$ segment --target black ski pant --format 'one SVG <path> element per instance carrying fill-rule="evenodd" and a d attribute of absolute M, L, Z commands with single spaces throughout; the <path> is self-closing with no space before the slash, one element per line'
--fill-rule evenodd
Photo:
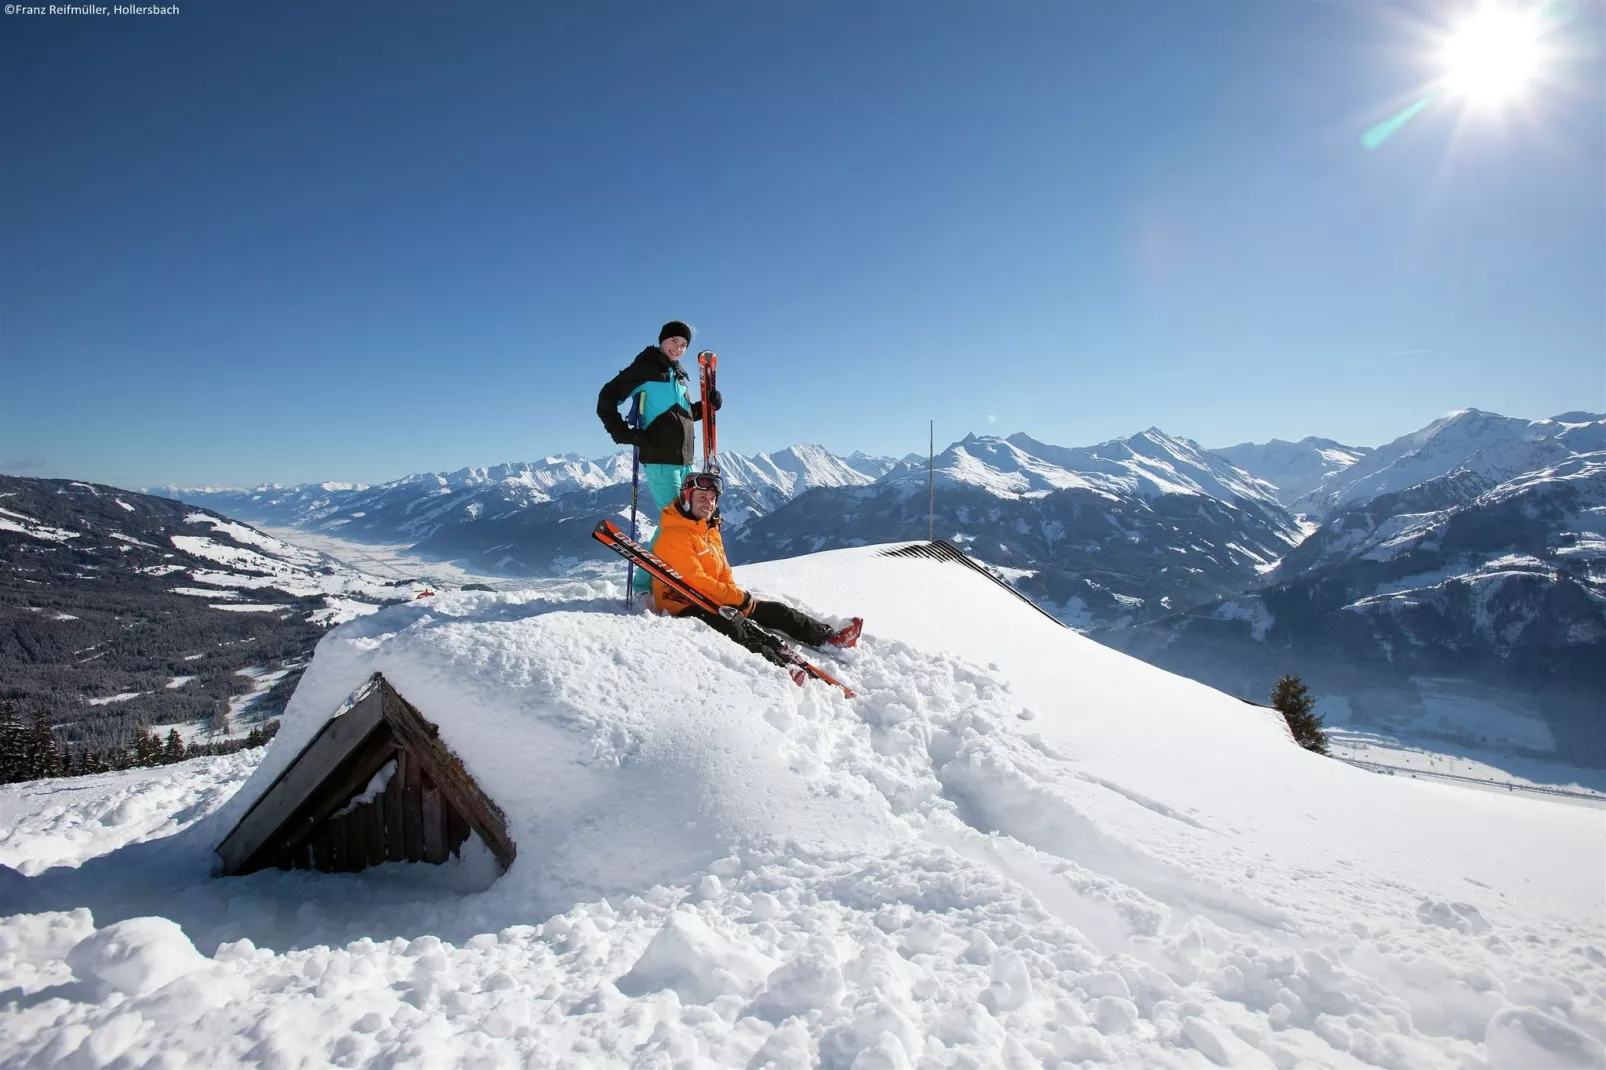
<path fill-rule="evenodd" d="M 766 629 L 779 633 L 807 646 L 819 646 L 834 632 L 832 627 L 780 602 L 760 600 L 754 602 L 748 619 Z M 776 664 L 786 666 L 791 664 L 777 654 L 765 634 L 756 629 L 744 627 L 740 620 L 733 621 L 694 606 L 678 615 L 700 620 L 748 649 L 765 657 Z"/>

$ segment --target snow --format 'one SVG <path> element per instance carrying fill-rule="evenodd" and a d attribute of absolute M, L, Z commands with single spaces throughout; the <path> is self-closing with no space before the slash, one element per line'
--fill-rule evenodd
<path fill-rule="evenodd" d="M 136 511 L 135 507 L 124 501 L 120 498 L 116 498 L 114 503 L 127 511 L 132 512 Z"/>
<path fill-rule="evenodd" d="M 178 925 L 168 919 L 157 917 L 137 917 L 106 926 L 75 944 L 66 956 L 66 964 L 80 979 L 99 981 L 110 990 L 134 997 L 150 995 L 177 978 L 208 966 L 208 960 L 199 954 Z"/>
<path fill-rule="evenodd" d="M 1538 758 L 1516 756 L 1496 750 L 1461 746 L 1450 752 L 1444 740 L 1425 736 L 1403 738 L 1346 725 L 1342 718 L 1328 715 L 1327 735 L 1333 754 L 1344 759 L 1383 767 L 1401 773 L 1452 777 L 1479 782 L 1493 788 L 1533 788 L 1548 792 L 1561 792 L 1606 802 L 1606 770 L 1580 768 Z M 1318 701 L 1317 711 L 1327 713 L 1330 700 Z"/>
<path fill-rule="evenodd" d="M 379 544 L 361 543 L 336 537 L 324 532 L 314 532 L 288 528 L 265 526 L 262 530 L 284 541 L 296 543 L 336 559 L 368 576 L 392 580 L 415 580 L 432 588 L 477 582 L 499 587 L 508 585 L 507 579 L 471 573 L 447 562 L 427 562 L 406 554 L 410 544 Z"/>
<path fill-rule="evenodd" d="M 290 608 L 282 604 L 254 604 L 235 603 L 231 604 L 212 604 L 207 608 L 232 612 L 249 613 L 278 612 L 286 610 Z"/>
<path fill-rule="evenodd" d="M 154 769 L 0 788 L 1 899 L 15 908 L 0 934 L 0 1063 L 23 1065 L 478 1065 L 602 1067 L 1589 1066 L 1606 1034 L 1606 829 L 1597 810 L 1368 772 L 1294 748 L 1276 715 L 1145 665 L 1059 627 L 967 569 L 858 548 L 738 569 L 738 580 L 826 615 L 864 614 L 867 636 L 833 666 L 863 697 L 805 686 L 695 623 L 619 612 L 614 584 L 441 594 L 358 618 L 325 635 L 270 749 Z M 377 669 L 423 712 L 507 815 L 520 857 L 494 882 L 482 848 L 444 867 L 391 865 L 353 876 L 277 872 L 213 879 L 211 848 L 345 698 Z"/>
<path fill-rule="evenodd" d="M 44 541 L 55 542 L 64 542 L 79 537 L 83 533 L 52 527 L 24 514 L 0 508 L 0 531 L 11 531 Z"/>
<path fill-rule="evenodd" d="M 1260 598 L 1241 601 L 1231 600 L 1221 603 L 1215 607 L 1211 615 L 1216 619 L 1245 621 L 1250 624 L 1253 637 L 1257 642 L 1263 640 L 1268 629 L 1275 621 L 1275 616 Z"/>
<path fill-rule="evenodd" d="M 1564 465 L 1603 448 L 1602 440 L 1606 433 L 1606 416 L 1579 413 L 1579 422 L 1528 421 L 1471 409 L 1451 413 L 1423 428 L 1376 449 L 1348 467 L 1335 471 L 1296 503 L 1305 511 L 1328 516 L 1342 508 L 1463 469 L 1496 483 L 1512 480 L 1515 490 L 1529 472 L 1537 478 L 1551 478 L 1539 473 L 1553 465 Z"/>
<path fill-rule="evenodd" d="M 383 766 L 369 781 L 364 790 L 331 815 L 331 820 L 342 817 L 354 812 L 360 807 L 371 803 L 383 793 L 398 768 L 396 760 L 392 759 Z"/>
<path fill-rule="evenodd" d="M 340 624 L 377 611 L 380 607 L 375 604 L 352 599 L 333 596 L 326 596 L 324 609 L 316 611 L 308 618 L 314 622 L 331 626 Z"/>
<path fill-rule="evenodd" d="M 125 692 L 107 697 L 93 698 L 86 700 L 89 706 L 100 706 L 128 701 L 139 697 L 145 692 Z"/>
<path fill-rule="evenodd" d="M 211 588 L 176 587 L 169 589 L 171 593 L 194 597 L 210 599 L 225 598 L 237 598 L 241 596 L 236 592 Z"/>
<path fill-rule="evenodd" d="M 282 541 L 243 524 L 228 521 L 204 513 L 196 512 L 187 515 L 184 519 L 187 524 L 209 523 L 215 533 L 225 535 L 235 542 L 255 546 L 271 553 L 277 558 L 289 558 L 308 567 L 315 567 L 319 562 L 319 555 L 315 552 Z"/>

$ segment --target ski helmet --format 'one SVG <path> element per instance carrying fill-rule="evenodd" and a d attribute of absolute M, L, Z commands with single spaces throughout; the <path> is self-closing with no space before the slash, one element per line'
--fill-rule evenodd
<path fill-rule="evenodd" d="M 681 485 L 679 497 L 679 505 L 683 512 L 690 513 L 691 494 L 694 489 L 710 491 L 717 497 L 722 494 L 722 479 L 718 472 L 694 472 L 685 477 Z"/>

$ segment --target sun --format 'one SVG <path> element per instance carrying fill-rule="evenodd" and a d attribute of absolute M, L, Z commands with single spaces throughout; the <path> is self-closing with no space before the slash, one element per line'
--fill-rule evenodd
<path fill-rule="evenodd" d="M 1500 105 L 1520 96 L 1529 83 L 1539 74 L 1543 63 L 1539 9 L 1535 6 L 1514 7 L 1485 4 L 1452 32 L 1443 48 L 1444 86 L 1450 93 L 1481 105 Z"/>

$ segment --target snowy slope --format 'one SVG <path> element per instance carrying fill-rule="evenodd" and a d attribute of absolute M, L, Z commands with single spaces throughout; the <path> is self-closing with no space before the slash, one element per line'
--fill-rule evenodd
<path fill-rule="evenodd" d="M 1296 442 L 1273 439 L 1266 443 L 1245 443 L 1210 451 L 1236 467 L 1275 487 L 1278 500 L 1290 506 L 1318 487 L 1324 480 L 1348 468 L 1371 452 L 1371 448 L 1347 446 L 1326 438 L 1308 437 Z"/>
<path fill-rule="evenodd" d="M 1606 416 L 1576 411 L 1534 422 L 1470 409 L 1455 412 L 1375 450 L 1363 458 L 1334 473 L 1293 505 L 1296 510 L 1324 517 L 1342 508 L 1463 470 L 1494 484 L 1558 464 L 1576 455 L 1606 449 Z"/>
<path fill-rule="evenodd" d="M 1597 1066 L 1606 1034 L 1606 897 L 1600 869 L 1606 838 L 1598 811 L 1371 775 L 1296 749 L 1266 712 L 1148 667 L 1057 627 L 985 580 L 951 565 L 851 550 L 742 569 L 738 578 L 830 613 L 863 612 L 871 632 L 840 668 L 864 697 L 805 687 L 693 623 L 618 614 L 612 585 L 541 595 L 455 593 L 357 620 L 326 637 L 265 760 L 221 809 L 218 789 L 247 770 L 216 760 L 116 780 L 57 805 L 51 784 L 0 788 L 2 896 L 25 911 L 0 925 L 0 985 L 19 995 L 0 1007 L 0 1061 L 41 1066 L 163 1063 L 646 1067 L 1475 1066 Z M 473 859 L 439 870 L 403 864 L 356 876 L 268 873 L 221 881 L 207 877 L 211 845 L 349 691 L 377 668 L 440 726 L 443 738 L 509 813 L 520 859 L 490 887 Z"/>
<path fill-rule="evenodd" d="M 236 714 L 247 700 L 245 676 L 261 678 L 296 667 L 310 654 L 324 627 L 419 594 L 425 586 L 413 580 L 381 578 L 212 512 L 163 498 L 88 483 L 0 476 L 0 697 L 16 700 L 26 716 L 49 715 L 63 743 L 102 749 L 122 745 L 135 725 L 202 722 L 225 703 Z"/>

